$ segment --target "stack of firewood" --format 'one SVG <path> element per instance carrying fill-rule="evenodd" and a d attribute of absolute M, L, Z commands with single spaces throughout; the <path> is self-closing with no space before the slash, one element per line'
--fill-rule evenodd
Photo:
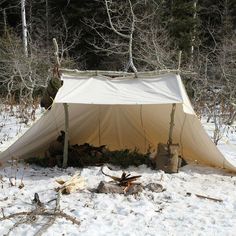
<path fill-rule="evenodd" d="M 130 165 L 134 166 L 138 166 L 144 164 L 148 166 L 152 166 L 152 163 L 149 157 L 149 154 L 143 154 L 136 150 L 127 150 L 129 149 L 122 150 L 118 150 L 110 151 L 105 145 L 99 146 L 94 146 L 90 144 L 86 143 L 79 145 L 78 144 L 72 145 L 69 142 L 68 153 L 68 166 L 80 167 L 93 166 L 100 166 L 107 163 L 125 168 L 129 167 Z M 47 167 L 62 166 L 64 146 L 64 142 L 65 132 L 61 130 L 60 134 L 55 141 L 51 142 L 48 149 L 45 153 L 45 158 L 38 158 L 34 157 L 27 160 L 28 163 L 32 163 Z"/>

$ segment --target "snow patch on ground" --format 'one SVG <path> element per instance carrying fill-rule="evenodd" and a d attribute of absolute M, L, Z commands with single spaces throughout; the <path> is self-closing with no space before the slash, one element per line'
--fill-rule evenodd
<path fill-rule="evenodd" d="M 33 121 L 30 119 L 24 119 L 20 113 L 19 112 L 20 109 L 17 105 L 12 108 L 9 106 L 2 104 L 0 104 L 0 152 L 2 152 L 3 151 L 13 143 L 29 129 L 33 124 L 33 123 L 37 121 Z M 44 110 L 39 108 L 35 110 L 35 115 L 36 119 L 37 119 L 43 114 Z"/>
<path fill-rule="evenodd" d="M 79 227 L 68 222 L 62 219 L 58 219 L 53 226 L 48 229 L 45 235 L 82 235 L 87 236 L 98 235 L 188 235 L 191 233 L 195 235 L 234 235 L 236 228 L 236 177 L 216 169 L 197 166 L 184 166 L 178 174 L 166 174 L 161 171 L 155 171 L 150 169 L 145 166 L 136 167 L 132 167 L 126 170 L 134 175 L 142 175 L 140 180 L 144 185 L 153 182 L 162 184 L 167 190 L 161 193 L 156 193 L 149 191 L 145 191 L 135 196 L 127 196 L 116 194 L 100 194 L 91 192 L 88 190 L 97 187 L 100 181 L 109 179 L 102 174 L 99 167 L 90 167 L 79 170 L 84 178 L 87 184 L 86 189 L 69 195 L 63 195 L 61 199 L 61 209 L 68 214 L 77 218 L 82 222 Z M 36 191 L 39 194 L 41 201 L 45 203 L 47 208 L 53 208 L 56 202 L 46 203 L 57 196 L 54 189 L 58 186 L 55 179 L 66 179 L 78 171 L 75 167 L 64 170 L 57 168 L 42 168 L 34 166 L 30 166 L 26 173 L 23 181 L 25 186 L 22 190 L 15 186 L 10 187 L 8 179 L 14 172 L 11 167 L 5 167 L 0 170 L 0 174 L 3 178 L 0 194 L 0 208 L 4 209 L 5 215 L 21 211 L 31 210 L 33 207 L 31 201 Z M 34 235 L 43 223 L 42 218 L 39 225 L 24 224 L 16 228 L 11 234 L 24 235 Z M 11 227 L 13 226 L 14 222 L 7 220 L 0 224 L 0 229 L 1 235 L 6 234 Z M 223 200 L 222 203 L 196 197 L 194 194 L 214 197 Z M 17 179 L 22 176 L 23 167 L 19 167 L 17 174 Z M 113 174 L 119 176 L 122 171 L 114 169 Z M 193 196 L 187 196 L 186 192 L 191 192 Z"/>
<path fill-rule="evenodd" d="M 0 167 L 0 218 L 2 217 L 1 208 L 6 216 L 13 213 L 33 210 L 32 200 L 36 191 L 47 209 L 53 209 L 56 201 L 48 202 L 56 197 L 55 189 L 58 185 L 56 179 L 67 179 L 79 170 L 86 181 L 86 189 L 67 195 L 63 195 L 61 199 L 61 209 L 66 213 L 82 221 L 80 226 L 73 225 L 64 219 L 58 218 L 54 224 L 43 235 L 74 235 L 91 236 L 112 235 L 116 236 L 171 235 L 224 235 L 235 236 L 236 228 L 236 176 L 222 170 L 196 165 L 189 165 L 182 167 L 179 173 L 171 175 L 149 169 L 145 166 L 131 167 L 125 170 L 133 175 L 142 175 L 140 182 L 144 185 L 153 182 L 162 184 L 167 191 L 156 193 L 146 190 L 136 196 L 127 196 L 116 194 L 100 194 L 89 191 L 97 186 L 101 180 L 109 181 L 110 179 L 102 174 L 99 167 L 90 167 L 82 169 L 70 168 L 63 170 L 59 168 L 43 168 L 32 165 L 26 168 L 24 164 L 19 164 L 17 168 L 10 165 Z M 16 140 L 31 124 L 25 124 L 15 117 L 5 112 L 1 106 L 0 113 L 0 150 L 3 150 Z M 236 162 L 236 127 L 231 127 L 225 134 L 218 146 L 225 156 Z M 36 224 L 29 222 L 14 228 L 9 235 L 30 236 L 35 234 L 46 222 L 41 216 Z M 5 220 L 0 222 L 0 235 L 6 235 L 16 222 L 15 220 Z M 215 125 L 203 121 L 204 126 L 211 137 Z M 216 202 L 211 200 L 198 198 L 195 194 L 221 199 L 223 202 Z M 116 167 L 111 173 L 116 176 L 120 176 L 122 171 Z M 24 171 L 23 182 L 25 186 L 21 189 L 17 188 Z M 11 186 L 9 179 L 16 177 L 16 186 Z M 37 110 L 37 117 L 42 114 L 41 110 Z M 189 197 L 187 193 L 193 193 Z"/>
<path fill-rule="evenodd" d="M 223 154 L 227 160 L 231 163 L 236 166 L 236 125 L 235 123 L 231 126 L 227 126 L 229 125 L 224 126 L 224 125 L 221 127 L 222 131 L 222 137 L 218 143 L 217 147 Z M 202 119 L 202 124 L 209 136 L 213 141 L 213 136 L 215 127 L 213 122 L 206 122 L 206 119 Z"/>

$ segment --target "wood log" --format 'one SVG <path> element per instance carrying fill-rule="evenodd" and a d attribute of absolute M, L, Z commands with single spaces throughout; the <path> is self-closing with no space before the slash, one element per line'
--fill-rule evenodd
<path fill-rule="evenodd" d="M 49 148 L 48 150 L 51 156 L 54 156 L 63 154 L 63 150 L 64 146 L 63 143 L 61 143 L 57 141 L 54 141 L 50 143 Z"/>
<path fill-rule="evenodd" d="M 144 189 L 143 188 L 141 184 L 132 184 L 125 192 L 125 187 L 123 186 L 121 186 L 113 182 L 109 182 L 101 181 L 98 186 L 97 188 L 97 192 L 100 193 L 114 193 L 130 195 L 139 193 L 140 192 Z"/>
<path fill-rule="evenodd" d="M 129 186 L 122 186 L 118 184 L 115 182 L 109 182 L 101 181 L 98 186 L 96 190 L 97 193 L 111 193 L 124 194 L 129 195 L 136 194 L 143 191 L 144 189 L 147 190 L 158 193 L 165 191 L 165 190 L 161 184 L 155 183 L 150 183 L 145 186 L 142 185 L 138 183 L 134 183 Z"/>
<path fill-rule="evenodd" d="M 177 173 L 179 168 L 179 163 L 180 159 L 178 154 L 179 152 L 179 145 L 177 144 L 173 144 L 169 145 L 167 144 L 159 143 L 157 148 L 157 152 L 155 158 L 154 156 L 154 160 L 156 165 L 156 169 L 161 170 L 162 170 L 167 173 Z"/>
<path fill-rule="evenodd" d="M 76 173 L 76 174 L 72 176 L 69 180 L 65 181 L 60 179 L 56 180 L 57 183 L 61 185 L 61 186 L 56 189 L 57 193 L 59 191 L 61 191 L 62 194 L 69 194 L 77 191 L 78 190 L 84 189 L 86 184 L 84 178 L 80 176 L 80 173 Z"/>

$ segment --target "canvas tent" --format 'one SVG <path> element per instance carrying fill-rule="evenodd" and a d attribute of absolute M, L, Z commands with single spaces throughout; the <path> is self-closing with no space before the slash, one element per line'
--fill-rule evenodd
<path fill-rule="evenodd" d="M 46 111 L 44 115 L 18 140 L 0 155 L 0 160 L 3 161 L 15 156 L 22 158 L 42 155 L 48 147 L 51 141 L 55 140 L 61 130 L 64 130 L 65 118 L 63 104 L 67 102 L 69 113 L 69 139 L 71 144 L 82 144 L 86 142 L 95 145 L 107 145 L 109 149 L 114 150 L 127 148 L 132 149 L 137 148 L 144 153 L 149 147 L 156 148 L 159 142 L 166 143 L 168 139 L 169 128 L 170 124 L 170 115 L 173 103 L 177 103 L 174 124 L 173 143 L 180 143 L 181 154 L 186 160 L 235 171 L 236 167 L 227 160 L 225 158 L 210 139 L 202 127 L 200 122 L 195 114 L 188 97 L 183 84 L 179 75 L 169 73 L 165 74 L 147 73 L 139 73 L 138 78 L 134 78 L 133 74 L 129 73 L 125 76 L 120 77 L 116 77 L 115 74 L 111 77 L 95 72 L 64 71 L 62 75 L 63 85 L 59 90 L 55 98 L 51 110 Z"/>

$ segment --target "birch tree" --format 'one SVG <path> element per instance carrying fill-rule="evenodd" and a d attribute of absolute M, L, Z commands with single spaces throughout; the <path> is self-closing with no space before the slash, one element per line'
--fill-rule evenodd
<path fill-rule="evenodd" d="M 98 41 L 96 38 L 90 43 L 98 53 L 102 52 L 107 56 L 111 58 L 121 65 L 119 69 L 126 70 L 132 69 L 135 73 L 137 70 L 170 69 L 176 68 L 176 48 L 171 45 L 171 40 L 166 30 L 158 16 L 159 5 L 154 1 L 147 3 L 139 0 L 131 2 L 130 0 L 120 2 L 103 0 L 104 6 L 104 10 L 107 14 L 107 21 L 97 21 L 96 14 L 92 19 L 88 19 L 85 21 L 86 25 L 94 30 L 100 39 Z"/>
<path fill-rule="evenodd" d="M 27 30 L 26 14 L 25 9 L 25 0 L 21 0 L 21 10 L 22 26 L 22 30 L 23 42 L 24 52 L 26 57 L 28 57 L 28 42 L 27 37 L 28 39 Z"/>

